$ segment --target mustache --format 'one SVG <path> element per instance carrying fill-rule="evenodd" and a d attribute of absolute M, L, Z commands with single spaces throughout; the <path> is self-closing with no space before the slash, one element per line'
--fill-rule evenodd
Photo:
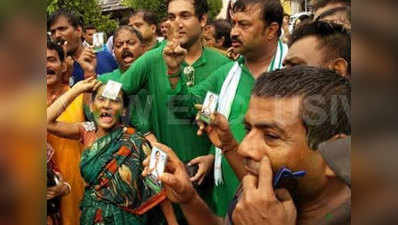
<path fill-rule="evenodd" d="M 242 44 L 242 41 L 236 36 L 232 36 L 231 38 L 231 42 L 232 41 L 238 42 Z"/>
<path fill-rule="evenodd" d="M 133 57 L 134 56 L 133 53 L 128 50 L 123 50 L 121 55 L 123 59 L 124 58 L 129 57 Z"/>
<path fill-rule="evenodd" d="M 52 69 L 47 69 L 47 75 L 54 75 L 57 73 Z"/>

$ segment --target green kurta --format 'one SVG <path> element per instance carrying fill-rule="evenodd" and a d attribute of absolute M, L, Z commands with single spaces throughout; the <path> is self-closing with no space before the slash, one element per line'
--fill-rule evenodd
<path fill-rule="evenodd" d="M 150 120 L 151 106 L 152 103 L 150 98 L 147 97 L 150 96 L 149 92 L 145 89 L 141 89 L 136 95 L 129 97 L 130 106 L 129 104 L 129 124 L 135 128 L 139 132 L 142 134 L 145 134 L 151 131 L 151 127 L 149 121 Z M 109 80 L 120 81 L 121 75 L 122 75 L 121 70 L 117 69 L 112 72 L 103 75 L 98 78 L 101 81 L 105 83 Z"/>
<path fill-rule="evenodd" d="M 251 94 L 255 81 L 252 75 L 244 64 L 244 58 L 240 57 L 238 61 L 241 65 L 242 71 L 241 77 L 238 85 L 228 121 L 232 132 L 235 138 L 238 142 L 242 141 L 246 133 L 243 122 L 248 106 Z M 203 82 L 191 89 L 182 86 L 175 91 L 182 95 L 189 96 L 182 101 L 178 101 L 176 105 L 184 105 L 193 109 L 194 104 L 203 102 L 208 90 L 219 95 L 222 87 L 222 86 L 230 70 L 234 64 L 234 62 L 230 62 L 217 70 Z M 239 181 L 227 160 L 223 156 L 222 161 L 222 172 L 224 181 L 223 185 L 215 186 L 212 194 L 213 202 L 213 209 L 218 216 L 224 217 L 228 207 L 231 202 L 239 184 Z M 189 117 L 194 116 L 195 111 L 191 110 L 184 116 Z M 214 155 L 214 147 L 212 152 Z M 177 115 L 182 116 L 182 113 Z"/>
<path fill-rule="evenodd" d="M 130 125 L 137 129 L 137 131 L 145 135 L 152 130 L 149 120 L 150 120 L 151 106 L 152 102 L 151 102 L 150 94 L 146 89 L 141 89 L 137 94 L 129 98 L 130 103 L 129 108 L 130 116 L 129 120 Z M 97 78 L 103 82 L 105 82 L 109 80 L 120 81 L 121 75 L 121 70 L 117 69 L 112 72 L 103 75 Z M 157 41 L 155 46 L 151 50 L 164 46 L 166 43 L 166 41 L 162 42 Z"/>
<path fill-rule="evenodd" d="M 169 100 L 173 95 L 174 91 L 171 87 L 167 75 L 167 66 L 163 58 L 162 53 L 164 45 L 159 48 L 149 51 L 134 62 L 126 72 L 122 75 L 121 80 L 125 92 L 129 95 L 133 95 L 137 93 L 143 88 L 148 90 L 153 100 L 151 109 L 150 120 L 152 131 L 159 141 L 171 147 L 185 164 L 192 159 L 199 156 L 208 154 L 210 149 L 211 143 L 207 137 L 200 137 L 196 136 L 197 128 L 193 119 L 180 119 L 175 116 L 175 111 L 185 112 L 188 108 L 177 108 L 169 106 Z M 215 51 L 204 48 L 201 56 L 192 66 L 195 70 L 195 83 L 197 84 L 207 78 L 216 69 L 230 61 L 225 57 Z M 177 87 L 181 86 L 182 80 L 177 85 Z M 187 66 L 184 63 L 182 67 Z"/>

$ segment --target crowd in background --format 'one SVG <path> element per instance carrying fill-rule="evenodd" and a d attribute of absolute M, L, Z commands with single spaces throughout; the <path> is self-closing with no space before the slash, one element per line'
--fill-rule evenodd
<path fill-rule="evenodd" d="M 347 0 L 313 0 L 313 12 L 307 12 L 292 21 L 284 11 L 279 0 L 238 0 L 230 2 L 225 19 L 210 20 L 207 16 L 208 6 L 206 0 L 169 0 L 167 10 L 169 15 L 161 21 L 149 10 L 137 10 L 120 21 L 119 26 L 98 51 L 93 49 L 93 37 L 99 30 L 84 21 L 72 11 L 60 10 L 48 17 L 47 62 L 46 72 L 47 88 L 47 223 L 68 225 L 115 224 L 236 224 L 350 224 L 351 203 L 350 152 L 351 121 L 350 117 L 351 97 L 351 3 Z M 159 178 L 163 185 L 162 198 L 152 203 L 143 214 L 130 210 L 140 205 L 149 193 L 144 178 L 148 171 L 148 156 L 153 145 L 168 154 L 166 170 Z M 209 124 L 199 120 L 197 115 L 208 91 L 219 95 L 217 112 L 213 113 Z M 104 97 L 105 85 L 110 81 L 120 82 L 123 88 L 114 99 Z M 283 169 L 290 171 L 289 182 L 274 185 L 275 175 Z M 304 177 L 293 177 L 296 171 L 304 171 Z"/>

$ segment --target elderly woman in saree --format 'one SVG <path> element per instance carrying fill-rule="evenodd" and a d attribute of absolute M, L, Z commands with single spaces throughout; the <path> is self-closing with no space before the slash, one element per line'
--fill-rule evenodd
<path fill-rule="evenodd" d="M 81 216 L 80 221 L 81 225 L 143 225 L 149 223 L 148 214 L 158 203 L 169 224 L 177 224 L 170 202 L 165 199 L 167 195 L 159 189 L 153 188 L 141 175 L 143 168 L 142 163 L 151 150 L 149 142 L 144 138 L 136 133 L 134 129 L 124 126 L 121 122 L 121 116 L 125 114 L 127 102 L 121 89 L 116 98 L 109 98 L 104 95 L 104 85 L 94 78 L 89 78 L 76 84 L 47 108 L 47 131 L 60 137 L 76 139 L 81 141 L 85 149 L 82 154 L 80 165 L 81 174 L 86 184 L 84 195 L 81 204 Z M 94 116 L 94 121 L 75 123 L 67 123 L 56 121 L 57 118 L 74 99 L 81 94 L 92 92 L 92 98 L 90 109 Z"/>

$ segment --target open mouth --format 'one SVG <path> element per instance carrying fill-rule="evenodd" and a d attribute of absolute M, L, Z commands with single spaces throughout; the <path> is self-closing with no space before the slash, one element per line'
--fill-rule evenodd
<path fill-rule="evenodd" d="M 50 75 L 55 75 L 56 74 L 54 70 L 50 69 L 47 69 L 47 73 L 45 74 Z"/>
<path fill-rule="evenodd" d="M 61 39 L 59 40 L 57 40 L 56 43 L 61 46 L 63 46 L 64 45 L 66 41 Z"/>
<path fill-rule="evenodd" d="M 132 53 L 130 52 L 124 52 L 122 55 L 123 61 L 126 63 L 130 63 L 134 61 L 134 57 Z"/>
<path fill-rule="evenodd" d="M 232 41 L 231 46 L 233 47 L 237 47 L 241 46 L 241 43 L 237 41 Z"/>
<path fill-rule="evenodd" d="M 111 113 L 106 112 L 102 112 L 100 115 L 100 120 L 105 123 L 112 123 L 113 121 L 113 117 Z"/>

